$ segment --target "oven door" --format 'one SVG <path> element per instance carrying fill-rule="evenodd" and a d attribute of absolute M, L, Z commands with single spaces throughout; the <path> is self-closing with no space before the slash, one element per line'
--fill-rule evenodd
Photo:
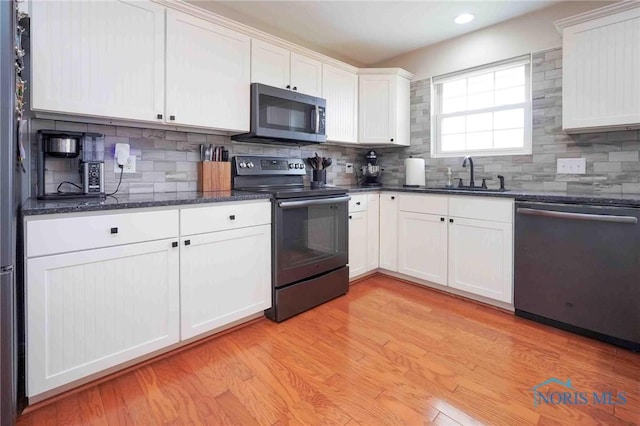
<path fill-rule="evenodd" d="M 294 140 L 310 142 L 326 142 L 325 127 L 325 114 L 326 100 L 282 89 L 254 83 L 252 87 L 252 131 L 257 137 L 264 138 Z"/>
<path fill-rule="evenodd" d="M 298 199 L 274 200 L 273 250 L 274 262 L 274 286 L 279 287 L 316 276 L 344 266 L 348 263 L 348 195 L 341 196 L 305 198 Z"/>

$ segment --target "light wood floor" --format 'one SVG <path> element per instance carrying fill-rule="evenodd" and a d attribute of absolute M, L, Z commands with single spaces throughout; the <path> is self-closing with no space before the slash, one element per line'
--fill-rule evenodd
<path fill-rule="evenodd" d="M 171 356 L 65 398 L 21 417 L 18 425 L 75 424 L 172 424 L 248 425 L 323 424 L 357 425 L 434 424 L 548 425 L 631 424 L 640 421 L 640 355 L 599 342 L 537 324 L 500 311 L 378 275 L 352 286 L 349 294 L 280 324 L 264 320 Z M 534 406 L 531 387 L 551 377 L 570 379 L 575 389 L 589 392 L 626 391 L 628 403 L 616 406 Z"/>

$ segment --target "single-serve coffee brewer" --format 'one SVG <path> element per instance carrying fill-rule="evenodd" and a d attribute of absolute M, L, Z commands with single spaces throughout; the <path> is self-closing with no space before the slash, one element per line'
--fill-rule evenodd
<path fill-rule="evenodd" d="M 105 197 L 104 148 L 104 135 L 95 133 L 66 132 L 50 130 L 39 130 L 38 135 L 37 181 L 37 199 L 55 199 L 95 197 Z"/>

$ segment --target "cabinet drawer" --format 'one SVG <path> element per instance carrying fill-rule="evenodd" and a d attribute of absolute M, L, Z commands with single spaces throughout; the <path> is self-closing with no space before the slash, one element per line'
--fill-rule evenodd
<path fill-rule="evenodd" d="M 481 197 L 462 196 L 460 197 L 449 197 L 449 214 L 450 216 L 493 221 L 511 223 L 513 222 L 513 209 L 514 201 L 511 199 L 501 199 Z"/>
<path fill-rule="evenodd" d="M 448 211 L 447 204 L 447 197 L 438 195 L 411 195 L 403 194 L 400 196 L 399 209 L 401 211 L 442 215 L 446 216 Z"/>
<path fill-rule="evenodd" d="M 178 220 L 178 209 L 173 210 L 84 216 L 78 216 L 55 219 L 32 220 L 27 222 L 26 228 L 27 240 L 27 257 L 32 257 L 90 249 L 149 241 L 177 237 L 179 225 Z"/>
<path fill-rule="evenodd" d="M 234 229 L 251 226 L 262 225 L 271 223 L 271 202 L 261 202 L 257 203 L 226 203 L 214 206 L 181 209 L 180 214 L 180 231 L 181 235 L 189 235 L 226 230 Z"/>
<path fill-rule="evenodd" d="M 368 194 L 362 194 L 360 195 L 351 195 L 351 199 L 349 202 L 349 212 L 365 211 L 367 208 Z"/>

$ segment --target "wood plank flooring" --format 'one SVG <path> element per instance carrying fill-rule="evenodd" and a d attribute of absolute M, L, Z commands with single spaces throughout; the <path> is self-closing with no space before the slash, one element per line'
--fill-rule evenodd
<path fill-rule="evenodd" d="M 378 274 L 352 286 L 349 294 L 280 324 L 264 320 L 163 359 L 64 398 L 20 417 L 18 425 L 93 424 L 180 425 L 184 424 L 295 425 L 333 424 L 340 425 L 424 424 L 447 425 L 547 425 L 636 424 L 640 422 L 640 355 L 603 343 L 540 325 L 498 310 L 405 283 Z M 531 387 L 552 377 L 567 380 L 580 392 L 626 392 L 626 405 L 534 405 Z"/>

